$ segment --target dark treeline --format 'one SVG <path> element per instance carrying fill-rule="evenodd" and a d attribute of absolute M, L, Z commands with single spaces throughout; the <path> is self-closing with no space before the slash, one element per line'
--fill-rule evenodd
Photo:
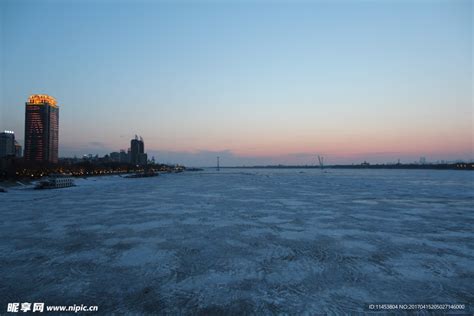
<path fill-rule="evenodd" d="M 415 169 L 448 170 L 474 170 L 474 162 L 468 163 L 450 163 L 428 164 L 367 164 L 335 165 L 330 165 L 322 167 L 325 169 L 383 169 Z M 262 168 L 271 169 L 321 169 L 321 166 L 311 165 L 267 165 L 263 166 L 252 166 L 230 167 L 220 167 L 223 168 L 253 168 L 258 169 Z"/>
<path fill-rule="evenodd" d="M 423 169 L 446 170 L 474 170 L 474 163 L 453 163 L 449 164 L 445 163 L 443 164 L 385 164 L 363 165 L 339 165 L 327 166 L 330 168 L 353 169 Z"/>

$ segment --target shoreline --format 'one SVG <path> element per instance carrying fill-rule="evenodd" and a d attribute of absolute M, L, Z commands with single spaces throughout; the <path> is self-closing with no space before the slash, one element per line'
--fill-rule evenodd
<path fill-rule="evenodd" d="M 34 182 L 41 180 L 42 178 L 46 178 L 49 176 L 44 176 L 42 177 L 30 178 L 8 179 L 0 179 L 0 187 L 5 189 L 18 187 L 23 186 L 30 186 L 34 184 Z M 132 175 L 138 173 L 134 171 L 135 172 L 128 172 L 106 173 L 99 174 L 77 175 L 70 175 L 75 179 L 82 179 L 86 180 L 99 177 L 113 177 L 118 176 L 118 177 L 126 179 L 128 175 Z M 155 171 L 158 175 L 170 173 L 175 173 L 177 172 Z"/>
<path fill-rule="evenodd" d="M 386 164 L 362 165 L 328 165 L 321 168 L 320 166 L 312 165 L 279 165 L 257 166 L 220 166 L 220 169 L 383 169 L 406 170 L 459 170 L 470 171 L 474 170 L 474 161 L 469 163 L 438 164 L 427 164 L 423 165 L 415 164 L 392 164 L 394 165 Z M 217 168 L 215 167 L 206 167 L 209 168 Z"/>

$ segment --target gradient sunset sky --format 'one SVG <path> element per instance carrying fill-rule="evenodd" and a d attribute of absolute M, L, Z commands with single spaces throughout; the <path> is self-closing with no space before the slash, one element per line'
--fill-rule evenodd
<path fill-rule="evenodd" d="M 424 155 L 429 161 L 473 159 L 473 66 L 472 1 L 249 1 L 116 1 L 100 0 L 44 1 L 0 0 L 1 36 L 0 129 L 13 130 L 22 144 L 24 131 L 24 104 L 29 94 L 42 93 L 53 95 L 60 105 L 60 156 L 107 153 L 128 148 L 130 139 L 136 134 L 143 136 L 147 152 L 161 162 L 173 162 L 191 165 L 214 165 L 216 155 L 221 156 L 222 165 L 283 164 L 315 164 L 317 154 L 325 155 L 327 163 L 394 162 L 411 162 Z"/>

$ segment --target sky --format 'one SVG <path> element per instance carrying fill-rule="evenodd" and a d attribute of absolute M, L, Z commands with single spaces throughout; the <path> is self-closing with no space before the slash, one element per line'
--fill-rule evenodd
<path fill-rule="evenodd" d="M 473 159 L 473 50 L 472 1 L 402 1 L 389 0 L 339 1 L 210 1 L 0 0 L 0 129 L 13 130 L 21 144 L 24 136 L 24 104 L 30 94 L 42 93 L 54 96 L 60 105 L 60 157 L 88 154 L 103 154 L 128 148 L 132 137 L 137 134 L 144 138 L 146 151 L 158 161 L 200 166 L 214 165 L 218 155 L 222 165 L 289 164 L 317 164 L 317 154 L 324 156 L 328 164 L 344 163 L 414 161 L 423 156 L 429 161 Z"/>

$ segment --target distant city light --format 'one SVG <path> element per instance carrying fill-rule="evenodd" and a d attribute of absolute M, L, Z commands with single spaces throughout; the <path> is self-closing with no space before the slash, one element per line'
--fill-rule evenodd
<path fill-rule="evenodd" d="M 10 134 L 14 134 L 14 132 L 13 131 L 5 130 L 4 133 Z"/>

